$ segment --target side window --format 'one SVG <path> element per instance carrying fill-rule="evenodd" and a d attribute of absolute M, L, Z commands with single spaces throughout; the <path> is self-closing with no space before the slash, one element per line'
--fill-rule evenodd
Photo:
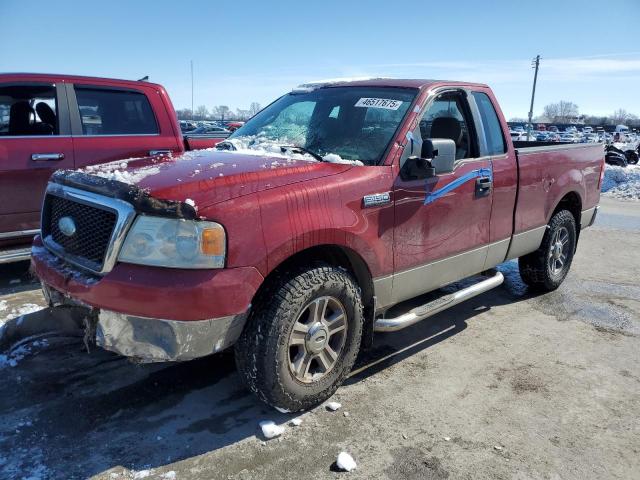
<path fill-rule="evenodd" d="M 59 131 L 58 118 L 58 112 L 55 89 L 54 85 L 10 85 L 0 86 L 0 136 L 23 136 L 46 135 L 57 135 Z"/>
<path fill-rule="evenodd" d="M 490 99 L 485 93 L 479 92 L 472 93 L 478 107 L 483 126 L 483 129 L 486 140 L 489 155 L 498 155 L 506 152 L 506 146 L 502 130 L 499 119 Z"/>
<path fill-rule="evenodd" d="M 158 134 L 159 130 L 152 109 L 146 96 L 142 93 L 131 91 L 81 87 L 76 86 L 75 90 L 83 132 L 83 135 L 129 135 Z"/>
<path fill-rule="evenodd" d="M 430 138 L 447 138 L 453 140 L 456 145 L 456 159 L 472 158 L 477 157 L 475 144 L 470 129 L 469 111 L 466 99 L 458 92 L 444 94 L 435 99 L 423 116 L 419 124 L 420 132 L 423 141 Z"/>

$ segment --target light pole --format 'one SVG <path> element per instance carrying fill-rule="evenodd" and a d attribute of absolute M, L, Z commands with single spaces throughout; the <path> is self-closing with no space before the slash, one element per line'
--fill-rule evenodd
<path fill-rule="evenodd" d="M 193 60 L 190 61 L 191 71 L 191 113 L 192 121 L 194 118 L 194 89 L 193 68 Z"/>
<path fill-rule="evenodd" d="M 536 68 L 535 69 L 532 93 L 530 109 L 528 115 L 527 140 L 530 141 L 532 125 L 532 119 L 534 102 L 538 71 L 539 67 L 540 59 L 540 55 L 537 55 L 532 62 L 532 68 Z"/>

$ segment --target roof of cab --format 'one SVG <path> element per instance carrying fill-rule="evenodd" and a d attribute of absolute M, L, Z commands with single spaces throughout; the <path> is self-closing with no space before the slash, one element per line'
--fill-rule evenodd
<path fill-rule="evenodd" d="M 12 72 L 2 72 L 0 75 L 0 79 L 14 77 L 19 77 L 22 81 L 26 80 L 37 81 L 52 81 L 50 82 L 62 81 L 72 83 L 86 83 L 97 82 L 114 83 L 122 85 L 138 85 L 142 84 L 162 88 L 162 86 L 153 82 L 134 80 L 118 79 L 114 78 L 71 75 L 62 74 L 40 73 Z"/>
<path fill-rule="evenodd" d="M 309 90 L 320 88 L 328 88 L 340 86 L 355 86 L 386 87 L 413 88 L 419 89 L 445 84 L 443 85 L 462 86 L 487 87 L 487 85 L 478 83 L 428 79 L 407 79 L 385 78 L 340 78 L 314 81 L 305 83 L 293 89 L 301 91 L 306 89 Z"/>

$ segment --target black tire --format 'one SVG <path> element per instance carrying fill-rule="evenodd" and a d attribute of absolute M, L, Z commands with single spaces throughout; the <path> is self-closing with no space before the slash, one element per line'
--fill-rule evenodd
<path fill-rule="evenodd" d="M 255 305 L 241 336 L 235 346 L 235 356 L 238 370 L 248 388 L 269 405 L 292 412 L 309 409 L 323 402 L 337 390 L 352 368 L 359 350 L 363 325 L 363 309 L 360 289 L 354 279 L 344 270 L 323 264 L 299 269 L 286 276 L 274 279 L 261 295 Z M 345 314 L 346 322 L 340 349 L 332 367 L 328 369 L 316 380 L 310 379 L 305 383 L 297 378 L 291 357 L 297 354 L 295 347 L 289 344 L 294 334 L 294 325 L 299 325 L 301 316 L 308 312 L 308 319 L 312 315 L 309 305 L 330 298 L 337 301 Z M 316 363 L 321 369 L 322 363 Z"/>
<path fill-rule="evenodd" d="M 519 258 L 519 269 L 521 277 L 525 283 L 536 290 L 545 291 L 552 291 L 558 288 L 568 274 L 576 248 L 576 224 L 574 216 L 567 210 L 561 210 L 554 214 L 549 223 L 541 244 L 538 250 Z M 566 250 L 561 251 L 566 255 L 561 268 L 555 269 L 559 264 L 554 255 L 557 250 L 557 240 L 559 235 L 565 231 L 568 235 Z"/>

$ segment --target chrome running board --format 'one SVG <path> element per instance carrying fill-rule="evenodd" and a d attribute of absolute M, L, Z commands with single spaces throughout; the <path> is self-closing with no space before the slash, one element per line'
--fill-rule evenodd
<path fill-rule="evenodd" d="M 493 275 L 485 280 L 451 294 L 445 295 L 430 302 L 415 308 L 395 318 L 380 318 L 375 321 L 375 332 L 390 332 L 397 331 L 412 325 L 460 303 L 501 285 L 504 280 L 503 273 L 496 271 Z"/>
<path fill-rule="evenodd" d="M 17 248 L 4 250 L 0 250 L 0 264 L 10 263 L 15 262 L 27 260 L 30 258 L 31 252 L 31 247 L 27 247 L 25 248 Z"/>

